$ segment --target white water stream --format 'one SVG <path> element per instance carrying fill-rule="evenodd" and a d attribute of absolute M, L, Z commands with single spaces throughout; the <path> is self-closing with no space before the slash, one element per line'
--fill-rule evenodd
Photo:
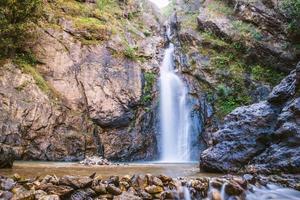
<path fill-rule="evenodd" d="M 161 151 L 162 149 L 161 161 L 166 162 L 186 162 L 190 161 L 190 140 L 191 142 L 190 133 L 190 114 L 189 109 L 187 103 L 187 89 L 184 83 L 176 73 L 175 69 L 174 58 L 174 46 L 171 42 L 166 50 L 164 58 L 161 66 L 160 73 L 160 103 L 162 146 Z M 167 32 L 169 40 L 171 36 L 171 30 L 168 27 Z"/>

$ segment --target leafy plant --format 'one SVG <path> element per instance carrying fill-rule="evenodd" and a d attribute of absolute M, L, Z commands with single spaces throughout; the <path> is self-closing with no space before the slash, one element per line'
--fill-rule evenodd
<path fill-rule="evenodd" d="M 258 81 L 262 81 L 272 84 L 270 85 L 275 85 L 279 83 L 279 81 L 283 79 L 284 75 L 283 73 L 279 72 L 276 71 L 269 68 L 263 67 L 259 65 L 257 65 L 251 68 L 251 74 L 254 80 Z"/>
<path fill-rule="evenodd" d="M 299 34 L 300 28 L 300 0 L 283 0 L 282 3 L 282 8 L 285 12 L 285 13 L 289 19 L 289 29 L 291 32 Z"/>
<path fill-rule="evenodd" d="M 25 45 L 33 35 L 33 31 L 30 31 L 32 27 L 38 20 L 41 16 L 41 0 L 1 0 L 0 3 L 0 50 L 1 48 L 0 55 L 1 57 L 14 56 L 16 52 L 19 52 L 23 50 Z"/>
<path fill-rule="evenodd" d="M 107 6 L 109 5 L 109 2 L 110 4 L 112 0 L 97 0 L 97 2 L 96 2 L 99 9 L 102 10 Z"/>
<path fill-rule="evenodd" d="M 145 80 L 144 84 L 143 93 L 142 102 L 143 104 L 147 104 L 151 102 L 152 100 L 152 92 L 153 86 L 155 82 L 156 78 L 156 75 L 154 73 L 150 72 L 145 72 L 144 75 L 144 80 Z"/>
<path fill-rule="evenodd" d="M 37 62 L 35 58 L 32 54 L 26 53 L 21 53 L 23 54 L 19 54 L 16 56 L 15 63 L 22 71 L 23 72 L 32 76 L 35 81 L 36 85 L 44 92 L 47 94 L 50 94 L 51 90 L 47 83 L 43 77 L 37 70 L 34 66 L 38 63 Z"/>
<path fill-rule="evenodd" d="M 249 23 L 246 23 L 240 20 L 236 20 L 235 22 L 234 20 L 232 24 L 235 29 L 239 31 L 240 34 L 244 37 L 250 37 L 259 41 L 260 40 L 262 40 L 263 36 L 261 32 L 253 25 Z"/>
<path fill-rule="evenodd" d="M 137 47 L 134 47 L 130 45 L 127 45 L 124 50 L 123 52 L 124 56 L 132 60 L 137 60 L 137 52 L 136 54 Z"/>

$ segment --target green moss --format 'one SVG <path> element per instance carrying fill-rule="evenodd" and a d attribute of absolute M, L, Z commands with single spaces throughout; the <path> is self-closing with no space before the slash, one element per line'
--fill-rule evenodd
<path fill-rule="evenodd" d="M 215 108 L 217 112 L 216 112 L 219 119 L 222 119 L 236 108 L 241 106 L 250 104 L 251 103 L 251 99 L 246 88 L 241 88 L 244 90 L 240 90 L 239 87 L 233 86 L 232 88 L 226 85 L 221 84 L 219 85 L 218 85 L 215 92 L 216 96 L 215 99 Z"/>
<path fill-rule="evenodd" d="M 235 30 L 237 30 L 240 35 L 245 38 L 252 38 L 258 41 L 262 40 L 263 36 L 260 30 L 253 25 L 249 23 L 244 22 L 240 20 L 236 20 L 232 22 L 232 24 Z"/>
<path fill-rule="evenodd" d="M 233 15 L 234 11 L 233 8 L 232 8 L 225 4 L 225 2 L 217 0 L 213 0 L 208 3 L 207 8 L 212 12 L 219 14 L 226 15 L 228 16 Z"/>
<path fill-rule="evenodd" d="M 144 75 L 144 85 L 143 92 L 142 103 L 145 105 L 149 104 L 152 100 L 152 92 L 153 88 L 156 78 L 156 74 L 155 74 L 151 72 L 145 72 Z"/>
<path fill-rule="evenodd" d="M 209 32 L 201 32 L 200 34 L 202 38 L 203 38 L 205 43 L 209 44 L 211 47 L 216 48 L 228 48 L 229 46 L 229 44 L 223 40 L 219 38 L 213 34 Z"/>
<path fill-rule="evenodd" d="M 137 52 L 137 47 L 132 46 L 127 44 L 123 52 L 123 53 L 125 57 L 135 61 L 139 58 L 138 57 L 136 50 Z"/>
<path fill-rule="evenodd" d="M 269 83 L 274 86 L 275 85 L 279 83 L 284 77 L 284 74 L 280 72 L 274 70 L 270 68 L 259 66 L 261 65 L 258 65 L 251 67 L 251 74 L 253 79 L 257 81 L 262 81 L 266 83 Z"/>
<path fill-rule="evenodd" d="M 200 14 L 197 12 L 188 12 L 184 14 L 181 20 L 182 28 L 185 29 L 191 29 L 196 30 L 197 28 L 197 16 Z"/>
<path fill-rule="evenodd" d="M 40 73 L 37 70 L 34 66 L 36 65 L 36 61 L 33 55 L 31 54 L 19 54 L 15 60 L 15 62 L 17 65 L 22 71 L 24 73 L 31 75 L 35 81 L 36 85 L 44 92 L 47 94 L 50 94 L 51 90 L 47 83 Z"/>
<path fill-rule="evenodd" d="M 293 34 L 298 34 L 299 36 L 300 28 L 300 0 L 284 0 L 279 2 L 281 9 L 283 9 L 285 13 L 285 14 L 288 18 L 289 22 L 289 26 L 288 27 L 289 31 Z"/>
<path fill-rule="evenodd" d="M 213 66 L 220 69 L 225 69 L 229 67 L 230 62 L 230 58 L 226 56 L 222 55 L 218 56 L 220 55 L 213 57 L 212 56 L 211 61 Z"/>

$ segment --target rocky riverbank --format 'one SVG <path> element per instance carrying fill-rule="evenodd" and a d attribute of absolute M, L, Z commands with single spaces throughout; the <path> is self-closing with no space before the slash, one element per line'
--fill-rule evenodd
<path fill-rule="evenodd" d="M 108 179 L 103 179 L 95 174 L 88 177 L 70 176 L 57 177 L 54 175 L 48 175 L 42 178 L 25 179 L 16 174 L 10 178 L 0 176 L 0 198 L 4 200 L 14 199 L 15 200 L 28 199 L 49 200 L 68 199 L 75 200 L 98 199 L 132 200 L 145 199 L 199 199 L 208 197 L 209 199 L 220 200 L 224 195 L 233 199 L 244 199 L 254 185 L 258 186 L 273 182 L 284 186 L 288 186 L 300 190 L 299 181 L 300 177 L 295 176 L 291 177 L 287 176 L 272 176 L 266 177 L 258 176 L 254 176 L 247 174 L 243 176 L 235 176 L 229 175 L 221 177 L 210 178 L 202 177 L 190 180 L 179 178 L 175 179 L 164 175 L 154 176 L 150 174 L 144 175 L 135 175 L 131 176 L 127 175 L 122 177 L 116 176 L 112 176 Z M 285 185 L 292 183 L 291 178 L 294 180 L 295 185 Z"/>

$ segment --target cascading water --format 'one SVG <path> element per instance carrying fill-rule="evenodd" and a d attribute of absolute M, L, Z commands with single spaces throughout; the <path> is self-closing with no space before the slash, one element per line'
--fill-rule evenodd
<path fill-rule="evenodd" d="M 166 50 L 160 72 L 160 100 L 161 122 L 162 144 L 162 152 L 161 161 L 166 162 L 183 162 L 190 161 L 190 116 L 189 109 L 187 103 L 187 89 L 184 83 L 176 73 L 175 71 L 174 56 L 174 46 L 171 42 Z M 168 26 L 166 33 L 169 41 L 170 41 L 171 37 L 171 31 Z"/>

